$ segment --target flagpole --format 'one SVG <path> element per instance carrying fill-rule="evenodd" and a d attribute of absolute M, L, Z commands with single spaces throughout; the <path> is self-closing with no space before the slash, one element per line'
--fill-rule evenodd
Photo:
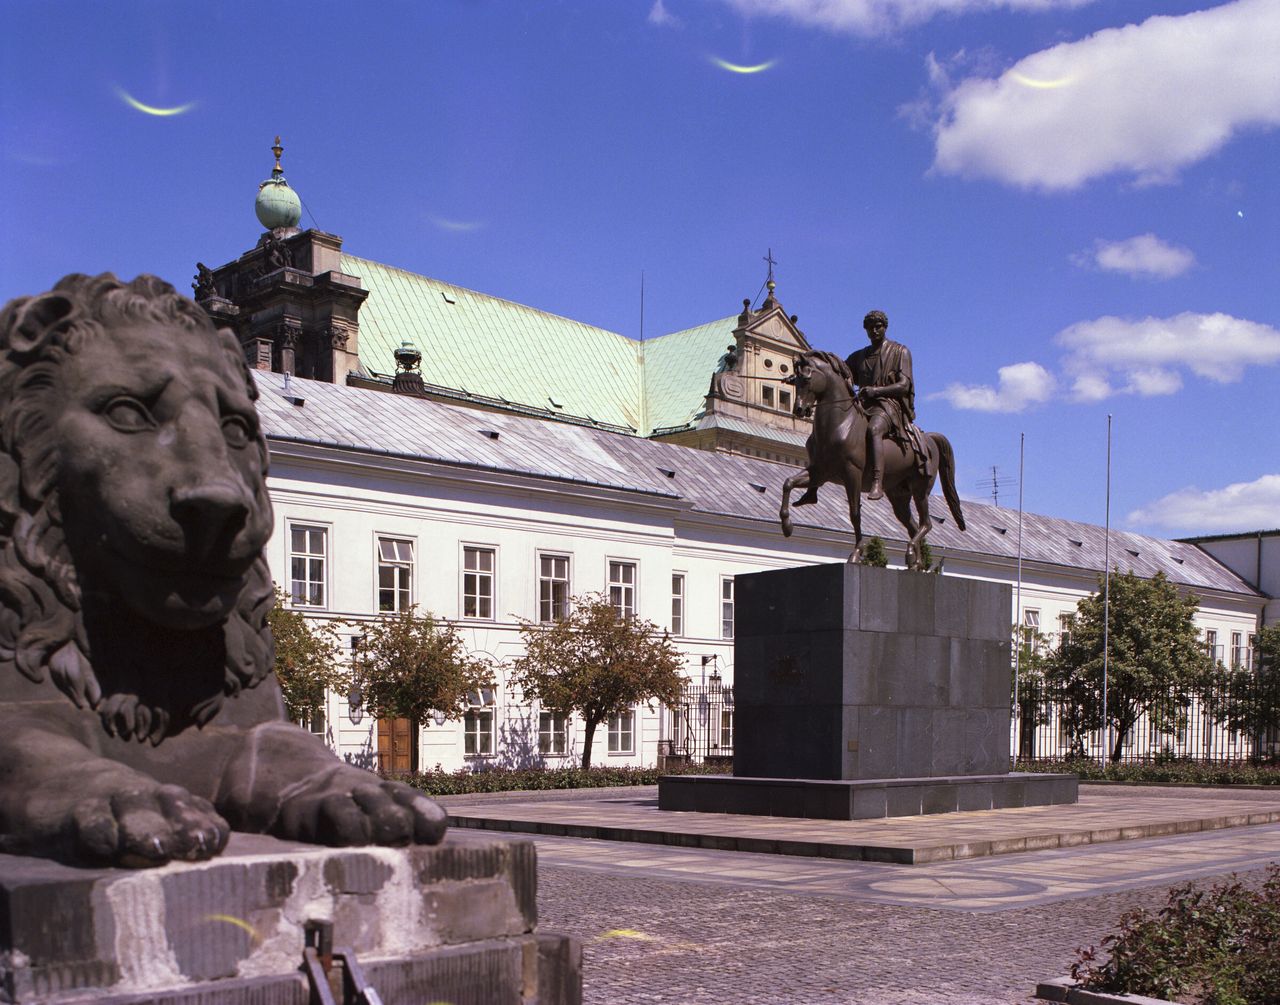
<path fill-rule="evenodd" d="M 1109 412 L 1107 419 L 1106 490 L 1104 561 L 1104 622 L 1103 655 L 1103 761 L 1104 768 L 1110 755 L 1110 735 L 1108 711 L 1109 637 L 1109 596 L 1110 564 L 1109 558 L 1111 475 L 1111 454 L 1112 416 Z"/>
<path fill-rule="evenodd" d="M 1020 750 L 1019 737 L 1022 723 L 1021 717 L 1019 685 L 1020 677 L 1020 658 L 1023 628 L 1022 623 L 1021 589 L 1023 576 L 1022 572 L 1023 486 L 1025 431 L 1020 436 L 1019 467 L 1019 498 L 1017 540 L 1017 569 L 1015 615 L 1015 624 L 1018 630 L 1015 638 L 1014 715 L 1013 732 L 1015 762 Z"/>

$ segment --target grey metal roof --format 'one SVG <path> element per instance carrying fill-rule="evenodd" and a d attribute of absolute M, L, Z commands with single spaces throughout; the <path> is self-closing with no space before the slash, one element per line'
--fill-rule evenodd
<path fill-rule="evenodd" d="M 758 437 L 762 439 L 804 447 L 810 434 L 806 431 L 787 430 L 733 416 L 711 414 L 702 417 L 694 424 L 696 429 L 717 428 L 737 432 Z"/>
<path fill-rule="evenodd" d="M 293 378 L 292 394 L 306 400 L 298 407 L 283 396 L 284 375 L 254 370 L 261 392 L 258 409 L 268 439 L 320 445 L 641 493 L 702 514 L 756 520 L 776 526 L 782 484 L 796 469 L 744 456 L 720 454 L 592 428 L 463 407 L 413 397 Z M 1257 591 L 1194 544 L 1113 530 L 1110 537 L 1111 565 L 1148 577 L 1163 571 L 1171 581 L 1195 588 L 1258 596 Z M 962 503 L 968 530 L 960 533 L 940 496 L 932 498 L 931 511 L 937 525 L 929 540 L 934 552 L 988 555 L 1014 561 L 1018 552 L 1018 511 L 971 501 Z M 1024 512 L 1022 531 L 1023 561 L 1101 572 L 1106 541 L 1103 527 Z M 838 486 L 826 486 L 815 505 L 792 510 L 795 524 L 849 534 L 847 505 Z M 901 530 L 887 501 L 863 502 L 863 533 L 901 542 Z"/>

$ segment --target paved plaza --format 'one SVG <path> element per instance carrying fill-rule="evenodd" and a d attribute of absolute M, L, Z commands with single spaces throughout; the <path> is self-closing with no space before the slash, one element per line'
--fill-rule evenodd
<path fill-rule="evenodd" d="M 1082 814 L 1110 813 L 1118 819 L 1168 816 L 1179 803 L 1187 820 L 1212 812 L 1218 827 L 907 865 L 649 843 L 538 835 L 540 927 L 582 939 L 587 1003 L 757 1003 L 858 1003 L 864 1005 L 1027 1003 L 1037 981 L 1066 973 L 1077 946 L 1097 943 L 1130 907 L 1162 905 L 1168 887 L 1191 878 L 1211 882 L 1233 873 L 1257 881 L 1268 863 L 1280 860 L 1280 823 L 1241 823 L 1280 809 L 1280 791 L 1082 786 Z M 614 799 L 642 809 L 649 791 L 607 792 L 444 800 L 452 812 L 529 815 L 532 804 L 549 813 L 607 815 Z M 983 813 L 991 835 L 1014 833 L 1043 808 Z M 955 817 L 917 818 L 915 826 L 955 827 Z M 478 840 L 479 833 L 457 831 L 459 840 Z M 833 822 L 791 821 L 802 828 Z"/>

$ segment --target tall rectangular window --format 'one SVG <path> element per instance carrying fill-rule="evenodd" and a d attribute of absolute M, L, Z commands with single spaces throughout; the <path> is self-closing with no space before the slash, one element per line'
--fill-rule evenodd
<path fill-rule="evenodd" d="M 568 556 L 543 555 L 539 557 L 539 621 L 545 623 L 567 618 L 570 590 L 570 560 Z"/>
<path fill-rule="evenodd" d="M 491 755 L 494 751 L 494 711 L 489 708 L 473 708 L 464 715 L 464 752 L 468 755 Z"/>
<path fill-rule="evenodd" d="M 621 714 L 609 718 L 608 723 L 608 729 L 607 740 L 609 753 L 634 753 L 634 710 L 629 710 Z"/>
<path fill-rule="evenodd" d="M 1217 640 L 1218 634 L 1216 630 L 1208 628 L 1205 632 L 1205 645 L 1208 656 L 1212 659 L 1216 660 L 1220 660 L 1221 656 L 1218 650 Z"/>
<path fill-rule="evenodd" d="M 378 537 L 378 611 L 383 612 L 400 612 L 408 609 L 412 603 L 413 541 L 383 537 Z"/>
<path fill-rule="evenodd" d="M 1069 644 L 1071 633 L 1074 627 L 1074 614 L 1060 614 L 1058 619 L 1059 625 L 1059 647 L 1065 646 Z"/>
<path fill-rule="evenodd" d="M 728 708 L 722 708 L 720 714 L 719 744 L 721 748 L 732 749 L 734 744 L 734 733 L 733 710 Z"/>
<path fill-rule="evenodd" d="M 1231 663 L 1232 667 L 1241 667 L 1245 662 L 1244 651 L 1242 641 L 1242 633 L 1238 632 L 1231 632 Z"/>
<path fill-rule="evenodd" d="M 545 754 L 561 755 L 566 753 L 567 747 L 567 716 L 558 713 L 543 712 L 539 713 L 539 752 Z"/>
<path fill-rule="evenodd" d="M 721 637 L 727 640 L 734 638 L 734 585 L 732 577 L 726 577 L 721 579 Z"/>
<path fill-rule="evenodd" d="M 621 619 L 634 618 L 636 611 L 636 564 L 631 562 L 617 561 L 609 561 L 608 566 L 609 581 L 608 585 L 610 602 Z"/>
<path fill-rule="evenodd" d="M 685 632 L 684 618 L 685 598 L 685 574 L 672 574 L 672 598 L 670 631 L 673 636 L 683 636 Z"/>
<path fill-rule="evenodd" d="M 466 618 L 493 619 L 495 555 L 494 549 L 466 546 L 464 550 L 463 573 L 463 616 Z"/>
<path fill-rule="evenodd" d="M 327 528 L 293 523 L 290 527 L 290 573 L 292 602 L 294 606 L 325 607 L 327 602 Z"/>
<path fill-rule="evenodd" d="M 1040 629 L 1040 611 L 1037 609 L 1026 608 L 1023 612 L 1022 631 L 1022 637 L 1024 642 L 1028 644 L 1033 643 Z"/>

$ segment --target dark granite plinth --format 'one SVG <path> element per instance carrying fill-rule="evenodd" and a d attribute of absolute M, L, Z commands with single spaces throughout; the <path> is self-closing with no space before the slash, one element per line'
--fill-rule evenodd
<path fill-rule="evenodd" d="M 659 784 L 659 809 L 666 810 L 845 820 L 1076 803 L 1078 796 L 1078 776 L 1066 774 L 1005 773 L 1001 774 L 862 780 L 822 780 L 739 777 L 724 775 L 662 777 Z"/>
<path fill-rule="evenodd" d="M 71 868 L 46 860 L 0 855 L 0 1002 L 74 1002 L 302 1005 L 309 1000 L 298 974 L 307 920 L 331 920 L 335 944 L 354 950 L 386 1005 L 427 1001 L 578 1003 L 581 998 L 580 957 L 576 942 L 556 936 L 536 935 L 536 855 L 531 842 L 450 837 L 439 847 L 330 849 L 235 833 L 224 855 L 205 863 L 175 864 L 147 871 Z"/>
<path fill-rule="evenodd" d="M 1006 584 L 840 563 L 757 573 L 736 577 L 735 702 L 735 776 L 757 778 L 872 779 L 1002 774 L 1009 768 L 1011 593 Z"/>

